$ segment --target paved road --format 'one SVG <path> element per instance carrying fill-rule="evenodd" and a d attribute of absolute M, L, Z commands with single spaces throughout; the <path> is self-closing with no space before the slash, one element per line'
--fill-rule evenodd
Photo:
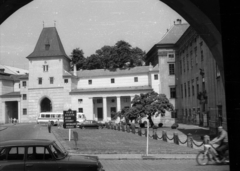
<path fill-rule="evenodd" d="M 195 160 L 100 160 L 103 165 L 103 166 L 106 171 L 158 171 L 162 170 L 165 171 L 196 171 L 229 171 L 229 165 L 217 165 L 213 164 L 205 166 L 201 166 L 197 165 Z"/>

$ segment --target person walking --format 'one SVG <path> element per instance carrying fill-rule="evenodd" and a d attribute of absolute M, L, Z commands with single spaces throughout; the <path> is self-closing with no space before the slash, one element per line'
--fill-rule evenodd
<path fill-rule="evenodd" d="M 52 125 L 50 119 L 48 122 L 48 130 L 50 134 L 51 132 L 51 127 Z"/>
<path fill-rule="evenodd" d="M 60 127 L 60 122 L 58 118 L 57 122 L 58 130 Z"/>

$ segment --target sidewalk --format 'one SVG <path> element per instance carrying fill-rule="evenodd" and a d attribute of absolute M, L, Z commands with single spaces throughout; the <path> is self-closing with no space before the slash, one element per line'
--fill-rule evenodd
<path fill-rule="evenodd" d="M 96 155 L 90 154 L 84 154 L 68 153 L 71 155 L 78 155 L 95 156 L 99 156 L 97 157 L 101 160 L 171 160 L 183 160 L 196 159 L 196 154 L 149 154 L 148 156 L 141 154 L 94 154 Z"/>

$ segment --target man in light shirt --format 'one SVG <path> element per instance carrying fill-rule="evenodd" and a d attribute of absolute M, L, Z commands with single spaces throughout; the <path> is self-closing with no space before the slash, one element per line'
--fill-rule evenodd
<path fill-rule="evenodd" d="M 223 156 L 226 150 L 228 150 L 228 133 L 224 130 L 222 126 L 219 126 L 218 129 L 218 134 L 219 132 L 218 136 L 211 141 L 210 140 L 210 144 L 220 143 L 220 144 L 216 149 L 216 150 L 218 153 L 218 157 L 220 160 Z"/>

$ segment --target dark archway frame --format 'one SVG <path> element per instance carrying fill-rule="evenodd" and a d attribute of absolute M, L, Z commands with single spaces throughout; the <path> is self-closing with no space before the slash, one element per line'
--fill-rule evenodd
<path fill-rule="evenodd" d="M 240 170 L 240 167 L 238 159 L 238 155 L 240 151 L 236 143 L 240 141 L 239 134 L 234 134 L 235 130 L 240 122 L 239 114 L 240 112 L 240 83 L 239 76 L 240 70 L 239 50 L 239 29 L 240 31 L 239 22 L 239 5 L 238 1 L 225 0 L 221 1 L 221 14 L 220 11 L 219 4 L 220 0 L 213 0 L 209 1 L 199 0 L 159 0 L 166 4 L 182 16 L 198 33 L 204 40 L 208 46 L 217 62 L 221 75 L 222 75 L 226 93 L 227 118 L 230 142 L 230 147 L 235 153 L 230 152 L 231 164 L 230 170 Z M 5 21 L 8 17 L 20 8 L 34 0 L 0 0 L 0 24 Z M 223 37 L 224 53 L 223 57 L 222 44 L 222 35 Z M 219 18 L 222 17 L 222 20 Z"/>

